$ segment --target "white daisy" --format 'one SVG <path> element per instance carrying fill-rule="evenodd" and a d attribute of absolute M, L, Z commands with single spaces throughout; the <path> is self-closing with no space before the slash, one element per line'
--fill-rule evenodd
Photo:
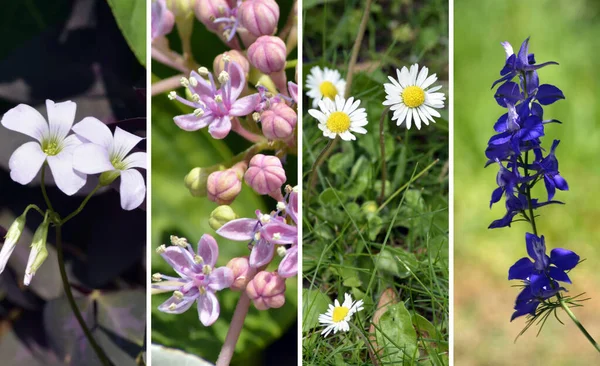
<path fill-rule="evenodd" d="M 367 116 L 364 108 L 357 108 L 360 104 L 360 100 L 356 100 L 352 97 L 346 100 L 338 94 L 335 98 L 335 102 L 326 98 L 317 102 L 320 109 L 311 109 L 307 112 L 319 121 L 318 127 L 323 131 L 323 135 L 332 139 L 339 135 L 344 140 L 348 141 L 357 139 L 351 132 L 366 134 L 367 130 L 361 126 L 368 125 Z"/>
<path fill-rule="evenodd" d="M 407 129 L 411 129 L 411 120 L 416 125 L 417 129 L 421 129 L 421 122 L 429 126 L 429 121 L 436 123 L 432 117 L 440 117 L 440 113 L 433 108 L 443 108 L 445 98 L 444 93 L 434 93 L 441 88 L 441 85 L 429 88 L 437 79 L 436 73 L 428 77 L 428 67 L 423 67 L 419 73 L 418 63 L 410 66 L 410 71 L 405 67 L 400 70 L 396 70 L 397 76 L 397 80 L 390 76 L 388 77 L 392 84 L 386 83 L 384 87 L 387 95 L 383 105 L 390 106 L 393 113 L 392 120 L 397 120 L 397 126 L 401 125 L 405 120 Z"/>
<path fill-rule="evenodd" d="M 353 301 L 351 296 L 346 292 L 344 296 L 345 300 L 341 306 L 337 298 L 332 306 L 331 303 L 326 313 L 319 315 L 319 320 L 320 324 L 327 327 L 320 333 L 327 337 L 331 332 L 332 330 L 335 335 L 338 331 L 343 331 L 345 332 L 349 330 L 349 322 L 354 314 L 359 311 L 363 310 L 363 300 Z"/>
<path fill-rule="evenodd" d="M 327 98 L 333 100 L 338 95 L 343 97 L 345 92 L 346 82 L 340 75 L 339 71 L 325 67 L 323 71 L 319 66 L 311 67 L 311 73 L 307 77 L 306 82 L 306 86 L 308 90 L 306 94 L 313 100 L 313 108 L 318 107 L 318 102 L 324 98 Z"/>

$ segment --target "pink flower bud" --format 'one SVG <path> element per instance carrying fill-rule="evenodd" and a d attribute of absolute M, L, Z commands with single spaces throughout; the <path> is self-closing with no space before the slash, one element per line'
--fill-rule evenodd
<path fill-rule="evenodd" d="M 226 0 L 197 0 L 194 9 L 195 14 L 197 19 L 205 25 L 211 32 L 215 33 L 220 34 L 222 25 L 218 23 L 214 23 L 214 19 L 225 16 L 230 10 L 230 6 Z"/>
<path fill-rule="evenodd" d="M 255 306 L 258 310 L 266 310 L 270 308 L 279 308 L 285 304 L 285 280 L 276 273 L 261 271 L 249 282 L 246 288 L 246 293 L 253 302 Z"/>
<path fill-rule="evenodd" d="M 241 291 L 245 289 L 252 275 L 252 272 L 256 270 L 250 267 L 248 257 L 238 257 L 232 259 L 227 263 L 226 267 L 232 270 L 233 274 L 234 281 L 229 289 L 236 291 Z"/>
<path fill-rule="evenodd" d="M 171 32 L 175 22 L 175 18 L 172 12 L 168 9 L 166 5 L 165 0 L 158 0 L 153 2 L 151 6 L 151 37 L 152 41 L 159 37 L 163 36 Z"/>
<path fill-rule="evenodd" d="M 286 47 L 284 43 L 280 38 L 273 36 L 260 36 L 248 49 L 248 58 L 251 64 L 265 74 L 270 74 L 284 70 L 286 61 Z"/>
<path fill-rule="evenodd" d="M 223 56 L 227 55 L 230 59 L 230 62 L 234 62 L 240 66 L 244 72 L 246 76 L 248 75 L 250 68 L 249 62 L 244 55 L 240 51 L 236 50 L 230 50 L 216 56 L 213 63 L 213 75 L 219 75 L 224 69 L 224 65 Z"/>
<path fill-rule="evenodd" d="M 228 168 L 227 170 L 214 172 L 209 175 L 207 182 L 207 193 L 210 200 L 221 205 L 227 205 L 233 202 L 241 190 L 242 185 L 240 179 L 234 170 Z"/>
<path fill-rule="evenodd" d="M 262 113 L 260 119 L 264 136 L 271 140 L 282 139 L 286 139 L 292 136 L 295 127 L 297 123 L 297 115 L 295 111 L 284 103 L 278 103 Z"/>
<path fill-rule="evenodd" d="M 242 3 L 238 11 L 238 15 L 241 25 L 256 37 L 264 35 L 272 35 L 275 31 L 279 18 L 280 13 L 278 4 L 273 0 L 247 0 Z"/>
<path fill-rule="evenodd" d="M 275 191 L 278 191 L 286 180 L 286 176 L 280 160 L 274 156 L 259 154 L 257 154 L 250 160 L 249 167 L 245 175 L 245 182 L 257 192 L 262 195 L 268 194 Z"/>

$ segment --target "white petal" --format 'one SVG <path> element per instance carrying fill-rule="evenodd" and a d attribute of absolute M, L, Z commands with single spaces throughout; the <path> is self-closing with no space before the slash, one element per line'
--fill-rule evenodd
<path fill-rule="evenodd" d="M 73 153 L 73 168 L 78 171 L 87 174 L 96 174 L 113 170 L 115 169 L 110 161 L 107 149 L 99 145 L 92 143 L 85 143 L 75 149 Z"/>
<path fill-rule="evenodd" d="M 59 103 L 55 103 L 51 100 L 46 100 L 46 105 L 48 117 L 50 133 L 51 136 L 57 138 L 60 142 L 67 136 L 73 124 L 76 111 L 76 103 L 69 101 Z"/>
<path fill-rule="evenodd" d="M 348 131 L 346 131 L 342 133 L 341 132 L 340 136 L 343 140 L 348 141 L 354 140 L 356 139 L 354 135 Z"/>
<path fill-rule="evenodd" d="M 430 86 L 436 81 L 437 81 L 437 77 L 436 74 L 432 74 L 424 81 L 420 87 L 423 89 L 427 89 Z"/>
<path fill-rule="evenodd" d="M 39 171 L 47 156 L 43 152 L 39 143 L 33 141 L 24 144 L 15 150 L 9 160 L 10 175 L 12 180 L 23 185 L 30 183 Z"/>
<path fill-rule="evenodd" d="M 55 182 L 58 188 L 66 194 L 70 196 L 74 194 L 84 186 L 86 182 L 86 175 L 73 169 L 73 154 L 63 151 L 55 156 L 49 156 L 47 160 Z"/>
<path fill-rule="evenodd" d="M 438 86 L 433 87 L 428 90 L 427 89 L 427 93 L 431 93 L 436 91 L 442 88 L 442 85 L 438 85 Z"/>
<path fill-rule="evenodd" d="M 73 126 L 73 131 L 77 134 L 89 141 L 104 147 L 108 150 L 113 143 L 113 137 L 111 132 L 109 128 L 103 123 L 99 120 L 93 117 L 85 117 L 82 121 L 78 123 Z"/>
<path fill-rule="evenodd" d="M 5 113 L 1 121 L 1 124 L 8 129 L 25 134 L 32 137 L 41 142 L 44 137 L 47 136 L 49 131 L 47 122 L 41 114 L 31 106 L 24 104 L 20 104 Z"/>
<path fill-rule="evenodd" d="M 412 124 L 411 125 L 412 117 L 412 109 L 408 108 L 407 110 L 406 121 L 406 128 L 409 129 L 411 128 Z"/>
<path fill-rule="evenodd" d="M 120 158 L 120 160 L 124 159 L 125 157 L 143 138 L 121 129 L 122 128 L 117 127 L 114 134 L 114 139 L 113 150 L 109 152 L 110 155 L 117 154 Z"/>
<path fill-rule="evenodd" d="M 419 129 L 420 131 L 421 125 L 421 121 L 416 108 L 415 107 L 412 111 L 414 122 L 418 130 Z"/>
<path fill-rule="evenodd" d="M 416 81 L 416 85 L 423 88 L 422 86 L 421 86 L 426 79 L 428 74 L 428 69 L 427 67 L 423 67 L 419 73 L 417 78 Z"/>
<path fill-rule="evenodd" d="M 126 167 L 126 169 L 135 168 L 141 168 L 146 169 L 147 165 L 147 153 L 145 152 L 135 152 L 126 157 L 123 161 Z"/>
<path fill-rule="evenodd" d="M 121 205 L 124 210 L 132 210 L 141 205 L 145 198 L 146 190 L 144 180 L 141 173 L 134 169 L 121 171 L 121 182 L 120 187 Z"/>

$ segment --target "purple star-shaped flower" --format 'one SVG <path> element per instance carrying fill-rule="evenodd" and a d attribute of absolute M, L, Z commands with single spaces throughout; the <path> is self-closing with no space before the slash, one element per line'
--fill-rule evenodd
<path fill-rule="evenodd" d="M 183 86 L 188 88 L 191 94 L 191 100 L 185 99 L 172 92 L 168 95 L 171 100 L 176 100 L 195 109 L 192 113 L 174 117 L 174 122 L 182 129 L 188 131 L 195 131 L 207 127 L 212 137 L 216 139 L 222 139 L 226 137 L 232 128 L 232 118 L 245 116 L 253 112 L 260 100 L 260 96 L 256 93 L 238 99 L 247 84 L 243 69 L 236 63 L 224 58 L 224 70 L 217 78 L 220 88 L 216 88 L 217 84 L 212 74 L 205 69 L 199 68 L 198 72 L 192 71 L 189 79 L 182 78 L 181 82 Z M 209 80 L 205 80 L 200 74 L 208 76 Z"/>
<path fill-rule="evenodd" d="M 210 326 L 219 318 L 220 308 L 215 292 L 230 287 L 234 280 L 233 272 L 227 267 L 214 268 L 218 255 L 218 246 L 216 240 L 211 236 L 205 233 L 199 241 L 197 253 L 193 252 L 191 245 L 180 239 L 176 240 L 177 245 L 159 247 L 157 251 L 181 278 L 157 274 L 153 275 L 153 280 L 168 280 L 164 285 L 154 283 L 153 288 L 168 291 L 174 291 L 173 295 L 157 308 L 161 311 L 173 314 L 180 314 L 189 309 L 196 300 L 200 320 L 204 326 Z"/>

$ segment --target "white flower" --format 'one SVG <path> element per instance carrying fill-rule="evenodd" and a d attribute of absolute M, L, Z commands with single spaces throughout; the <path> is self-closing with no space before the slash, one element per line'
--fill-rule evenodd
<path fill-rule="evenodd" d="M 421 122 L 429 126 L 429 121 L 436 123 L 432 117 L 440 117 L 440 114 L 433 108 L 444 108 L 444 93 L 434 93 L 442 87 L 438 86 L 427 89 L 437 80 L 436 73 L 428 77 L 428 67 L 423 67 L 419 73 L 418 63 L 411 66 L 410 71 L 405 67 L 400 70 L 396 70 L 397 76 L 397 80 L 390 76 L 387 77 L 393 84 L 385 83 L 384 87 L 387 95 L 383 105 L 390 106 L 393 113 L 392 120 L 397 120 L 397 126 L 401 125 L 405 120 L 407 129 L 411 129 L 411 120 L 416 125 L 417 129 L 421 129 Z"/>
<path fill-rule="evenodd" d="M 11 179 L 18 183 L 25 185 L 33 180 L 43 165 L 47 161 L 57 187 L 67 195 L 73 195 L 86 183 L 86 176 L 79 172 L 74 171 L 72 161 L 73 151 L 82 142 L 74 135 L 68 136 L 75 117 L 76 104 L 70 101 L 55 103 L 50 100 L 46 100 L 46 105 L 48 117 L 48 121 L 36 110 L 27 104 L 20 104 L 4 114 L 1 123 L 5 128 L 31 136 L 38 141 L 27 142 L 16 149 L 10 158 L 9 164 Z"/>
<path fill-rule="evenodd" d="M 146 169 L 146 152 L 137 152 L 127 155 L 143 138 L 136 136 L 117 127 L 113 136 L 110 130 L 104 123 L 93 117 L 87 117 L 73 127 L 73 131 L 80 137 L 88 141 L 77 148 L 74 157 L 74 168 L 89 175 L 106 172 L 115 172 L 121 176 L 120 189 L 121 205 L 124 210 L 132 210 L 138 207 L 144 200 L 146 193 L 145 183 L 142 174 L 134 168 L 141 168 Z"/>
<path fill-rule="evenodd" d="M 346 100 L 338 95 L 335 98 L 335 102 L 329 99 L 319 100 L 318 105 L 321 110 L 311 109 L 307 112 L 319 121 L 318 127 L 322 130 L 324 136 L 333 139 L 338 135 L 345 141 L 353 140 L 357 139 L 351 132 L 364 134 L 368 131 L 362 127 L 368 124 L 367 115 L 364 108 L 357 108 L 360 104 L 360 100 L 354 101 L 353 96 Z"/>
<path fill-rule="evenodd" d="M 307 96 L 313 99 L 313 108 L 317 108 L 319 100 L 326 98 L 333 100 L 337 96 L 344 96 L 345 91 L 346 81 L 342 79 L 340 73 L 336 70 L 325 67 L 323 71 L 319 66 L 311 67 L 311 73 L 307 77 L 306 82 L 307 92 Z"/>
<path fill-rule="evenodd" d="M 327 327 L 320 333 L 327 337 L 331 332 L 332 330 L 335 335 L 338 331 L 343 331 L 345 332 L 349 330 L 349 322 L 355 313 L 364 309 L 362 300 L 353 301 L 351 296 L 346 292 L 344 296 L 345 300 L 341 306 L 337 298 L 332 306 L 331 303 L 326 313 L 319 315 L 319 321 L 321 325 Z"/>

